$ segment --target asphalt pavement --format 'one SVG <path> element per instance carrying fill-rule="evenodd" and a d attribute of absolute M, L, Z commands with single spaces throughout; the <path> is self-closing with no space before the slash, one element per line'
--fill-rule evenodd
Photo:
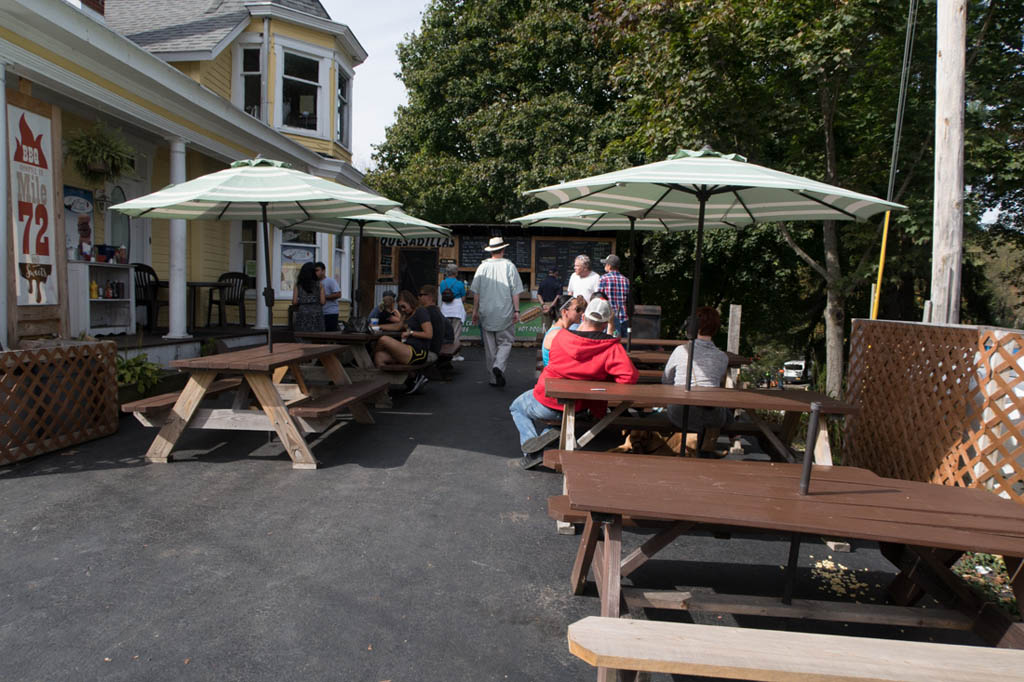
<path fill-rule="evenodd" d="M 546 513 L 546 497 L 561 492 L 561 478 L 548 470 L 520 470 L 516 432 L 507 409 L 510 401 L 533 384 L 534 349 L 514 349 L 506 388 L 488 387 L 480 348 L 469 348 L 451 383 L 429 382 L 419 395 L 397 397 L 393 409 L 374 410 L 375 426 L 345 422 L 312 444 L 322 468 L 314 471 L 293 470 L 279 443 L 260 433 L 186 431 L 169 465 L 145 464 L 141 458 L 156 433 L 123 416 L 118 434 L 0 470 L 0 680 L 543 680 L 594 679 L 594 670 L 567 652 L 566 626 L 600 610 L 592 584 L 584 597 L 571 595 L 568 578 L 579 537 L 558 535 Z M 682 538 L 632 577 L 638 585 L 778 595 L 788 546 L 785 537 L 754 535 L 720 539 L 700 534 Z M 797 597 L 876 600 L 894 571 L 871 543 L 855 544 L 852 553 L 835 555 L 814 537 L 802 546 Z M 693 613 L 697 622 L 974 643 L 968 634 Z M 637 617 L 690 620 L 689 613 L 650 612 Z M 645 536 L 626 532 L 625 546 L 638 545 Z"/>

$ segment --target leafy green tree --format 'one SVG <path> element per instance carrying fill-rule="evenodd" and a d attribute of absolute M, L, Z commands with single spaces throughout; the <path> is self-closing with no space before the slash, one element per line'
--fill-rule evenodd
<path fill-rule="evenodd" d="M 619 132 L 610 119 L 616 102 L 607 77 L 611 62 L 607 44 L 595 38 L 589 20 L 589 3 L 578 0 L 435 0 L 425 9 L 421 30 L 399 46 L 400 75 L 408 91 L 408 104 L 402 108 L 374 157 L 378 167 L 367 175 L 366 183 L 389 196 L 399 197 L 416 215 L 440 222 L 500 222 L 544 207 L 523 197 L 521 192 L 559 180 L 603 172 L 629 160 L 608 157 L 603 150 Z"/>
<path fill-rule="evenodd" d="M 399 47 L 401 74 L 410 96 L 375 156 L 378 166 L 366 179 L 373 188 L 403 201 L 414 213 L 439 222 L 498 222 L 543 207 L 521 192 L 559 181 L 661 159 L 679 147 L 698 149 L 706 143 L 721 152 L 739 152 L 753 162 L 879 196 L 886 195 L 906 19 L 906 0 L 434 0 L 425 11 L 421 29 Z M 743 302 L 745 338 L 757 342 L 782 340 L 794 347 L 823 349 L 828 363 L 826 390 L 838 394 L 842 383 L 844 338 L 850 317 L 867 315 L 869 285 L 876 279 L 881 219 L 866 223 L 793 223 L 708 234 L 703 303 Z M 969 246 L 963 282 L 963 320 L 990 323 L 998 313 L 985 272 L 1009 246 L 1024 247 L 1022 111 L 1022 0 L 969 1 L 966 240 Z M 892 216 L 880 316 L 919 320 L 930 277 L 934 120 L 935 5 L 927 0 L 921 4 L 894 197 L 910 209 Z M 663 304 L 667 328 L 681 329 L 693 265 L 693 235 L 645 235 L 636 256 L 641 266 L 636 283 L 642 299 Z M 1024 267 L 1002 267 L 1010 285 L 1023 288 Z M 1002 207 L 995 225 L 979 224 L 985 209 Z"/>

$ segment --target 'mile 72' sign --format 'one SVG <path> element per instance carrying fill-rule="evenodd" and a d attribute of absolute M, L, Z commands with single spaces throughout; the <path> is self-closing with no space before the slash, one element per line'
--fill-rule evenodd
<path fill-rule="evenodd" d="M 49 227 L 47 185 L 38 176 L 28 172 L 17 172 L 17 203 L 18 220 L 23 230 L 21 251 L 25 255 L 50 256 L 50 240 L 47 232 Z M 35 239 L 31 239 L 34 233 Z"/>
<path fill-rule="evenodd" d="M 48 224 L 48 212 L 45 204 L 35 204 L 25 201 L 18 201 L 18 218 L 23 224 L 22 254 L 48 256 L 50 252 L 50 241 L 47 235 Z M 38 228 L 35 233 L 34 250 L 32 246 L 31 235 L 33 231 L 33 227 Z"/>

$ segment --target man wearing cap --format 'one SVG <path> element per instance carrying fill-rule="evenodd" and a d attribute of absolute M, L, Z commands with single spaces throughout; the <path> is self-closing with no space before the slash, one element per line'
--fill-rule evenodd
<path fill-rule="evenodd" d="M 605 274 L 600 277 L 598 290 L 606 295 L 614 313 L 614 326 L 617 337 L 626 337 L 628 318 L 627 304 L 629 295 L 630 283 L 628 279 L 619 272 L 621 260 L 616 254 L 611 254 L 601 261 L 604 266 Z"/>
<path fill-rule="evenodd" d="M 597 381 L 613 381 L 617 383 L 632 384 L 638 381 L 638 373 L 620 341 L 604 331 L 614 314 L 607 300 L 595 298 L 587 305 L 578 330 L 566 330 L 555 335 L 551 345 L 549 363 L 543 370 L 535 386 L 522 394 L 511 404 L 510 411 L 520 436 L 522 455 L 521 466 L 527 470 L 536 467 L 544 459 L 540 451 L 559 438 L 559 429 L 550 428 L 537 435 L 534 419 L 561 419 L 563 404 L 545 395 L 545 381 L 554 378 Z M 596 419 L 600 419 L 606 410 L 606 402 L 576 401 L 575 410 L 589 408 Z"/>
<path fill-rule="evenodd" d="M 557 276 L 558 272 L 557 268 L 550 268 L 546 278 L 539 283 L 537 291 L 537 298 L 542 307 L 543 334 L 547 332 L 552 323 L 548 314 L 552 303 L 562 292 L 562 285 Z"/>
<path fill-rule="evenodd" d="M 472 317 L 473 325 L 479 325 L 485 352 L 485 361 L 490 385 L 504 387 L 506 380 L 504 375 L 514 339 L 514 326 L 519 317 L 519 295 L 524 289 L 515 264 L 503 257 L 508 244 L 500 237 L 492 237 L 484 250 L 492 255 L 483 261 L 477 269 L 469 288 L 475 295 Z"/>

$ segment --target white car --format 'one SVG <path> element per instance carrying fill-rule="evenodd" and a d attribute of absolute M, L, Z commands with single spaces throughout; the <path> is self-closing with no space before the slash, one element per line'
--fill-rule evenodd
<path fill-rule="evenodd" d="M 783 368 L 783 381 L 786 383 L 801 383 L 807 381 L 808 377 L 807 368 L 807 363 L 803 360 L 795 360 L 785 362 Z"/>

